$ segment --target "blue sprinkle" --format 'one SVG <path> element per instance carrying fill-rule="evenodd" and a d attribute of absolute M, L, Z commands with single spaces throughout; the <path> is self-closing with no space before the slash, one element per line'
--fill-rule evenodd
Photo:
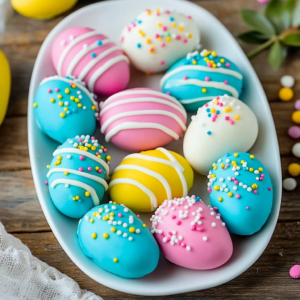
<path fill-rule="evenodd" d="M 185 59 L 183 62 L 184 65 L 188 65 L 190 63 L 189 60 Z"/>
<path fill-rule="evenodd" d="M 221 112 L 218 110 L 215 112 L 218 114 Z"/>
<path fill-rule="evenodd" d="M 142 20 L 138 20 L 138 23 L 141 24 L 142 22 Z"/>
<path fill-rule="evenodd" d="M 174 21 L 174 17 L 170 17 L 170 21 Z"/>
<path fill-rule="evenodd" d="M 67 114 L 71 114 L 72 113 L 69 109 L 67 112 Z"/>
<path fill-rule="evenodd" d="M 211 131 L 207 131 L 207 134 L 210 135 L 211 135 Z"/>
<path fill-rule="evenodd" d="M 73 109 L 73 111 L 72 109 L 73 113 L 77 113 L 77 109 Z"/>
<path fill-rule="evenodd" d="M 196 202 L 199 202 L 201 200 L 199 196 L 198 195 L 195 199 Z"/>
<path fill-rule="evenodd" d="M 142 45 L 139 43 L 137 45 L 138 48 L 141 48 Z"/>
<path fill-rule="evenodd" d="M 102 45 L 102 41 L 100 40 L 98 40 L 97 43 L 100 47 Z"/>
<path fill-rule="evenodd" d="M 81 198 L 80 200 L 79 198 L 78 202 L 82 202 Z"/>
<path fill-rule="evenodd" d="M 211 117 L 211 113 L 210 114 L 209 112 L 208 117 Z"/>
<path fill-rule="evenodd" d="M 96 57 L 96 53 L 92 52 L 94 53 L 91 53 L 91 57 L 94 57 L 92 58 Z"/>
<path fill-rule="evenodd" d="M 207 108 L 206 111 L 209 112 L 210 112 L 210 108 Z"/>
<path fill-rule="evenodd" d="M 80 141 L 79 145 L 83 145 L 82 141 L 81 143 Z"/>
<path fill-rule="evenodd" d="M 200 60 L 201 56 L 200 58 L 200 54 L 197 54 L 195 58 L 197 59 L 195 60 Z"/>

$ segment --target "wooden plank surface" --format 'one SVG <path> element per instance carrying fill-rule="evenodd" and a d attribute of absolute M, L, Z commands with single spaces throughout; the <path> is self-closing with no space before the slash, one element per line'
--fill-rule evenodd
<path fill-rule="evenodd" d="M 8 23 L 5 33 L 0 36 L 0 49 L 5 52 L 11 64 L 13 88 L 6 118 L 0 129 L 0 218 L 7 230 L 28 245 L 34 255 L 73 278 L 85 289 L 89 289 L 107 299 L 138 299 L 146 298 L 117 292 L 93 281 L 80 271 L 65 254 L 52 233 L 40 207 L 33 184 L 28 153 L 27 136 L 27 101 L 30 78 L 36 57 L 42 42 L 53 27 L 69 13 L 64 15 L 48 21 L 29 20 L 15 13 Z M 288 274 L 289 268 L 300 261 L 300 185 L 294 192 L 283 192 L 282 205 L 278 224 L 273 237 L 268 247 L 262 256 L 252 267 L 239 277 L 222 286 L 208 290 L 167 297 L 161 297 L 156 299 L 267 299 L 300 299 L 299 281 L 291 279 Z M 293 109 L 293 102 L 283 103 L 278 99 L 279 81 L 282 75 L 289 74 L 293 75 L 297 81 L 294 88 L 295 98 L 300 97 L 300 69 L 299 50 L 289 52 L 289 57 L 280 70 L 273 72 L 266 62 L 267 53 L 263 53 L 251 61 L 262 83 L 268 98 L 276 126 L 282 159 L 283 178 L 287 176 L 287 166 L 292 162 L 300 162 L 291 153 L 291 148 L 296 141 L 288 137 L 287 130 L 292 125 L 291 116 Z M 248 29 L 242 22 L 238 12 L 242 8 L 250 8 L 262 11 L 263 7 L 255 1 L 235 0 L 200 0 L 193 2 L 207 9 L 218 18 L 231 32 L 235 36 L 240 32 Z M 81 1 L 72 11 L 73 11 L 94 1 Z M 252 49 L 250 45 L 240 44 L 245 51 Z"/>

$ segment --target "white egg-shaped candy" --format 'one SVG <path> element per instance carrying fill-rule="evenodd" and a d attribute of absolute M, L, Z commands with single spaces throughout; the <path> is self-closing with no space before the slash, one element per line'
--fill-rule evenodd
<path fill-rule="evenodd" d="M 293 178 L 285 178 L 283 181 L 283 188 L 288 191 L 292 191 L 293 190 L 297 187 L 297 183 L 295 179 Z"/>
<path fill-rule="evenodd" d="M 295 143 L 292 149 L 292 151 L 293 155 L 299 158 L 300 158 L 300 143 L 296 143 L 296 145 Z"/>

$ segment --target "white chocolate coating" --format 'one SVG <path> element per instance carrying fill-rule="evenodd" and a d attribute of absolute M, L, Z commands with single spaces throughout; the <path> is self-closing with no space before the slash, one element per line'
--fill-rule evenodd
<path fill-rule="evenodd" d="M 184 155 L 194 170 L 206 176 L 213 163 L 225 154 L 231 152 L 247 152 L 253 145 L 256 140 L 258 133 L 258 123 L 256 117 L 250 108 L 241 101 L 235 98 L 226 96 L 218 97 L 199 108 L 197 115 L 192 117 L 192 121 L 187 129 L 183 145 Z"/>
<path fill-rule="evenodd" d="M 128 56 L 135 67 L 140 70 L 149 74 L 159 72 L 167 69 L 180 58 L 184 57 L 187 53 L 199 48 L 200 36 L 200 32 L 191 16 L 186 16 L 180 13 L 173 11 L 155 9 L 157 10 L 146 10 L 139 15 L 129 24 L 125 27 L 122 33 L 122 49 Z"/>

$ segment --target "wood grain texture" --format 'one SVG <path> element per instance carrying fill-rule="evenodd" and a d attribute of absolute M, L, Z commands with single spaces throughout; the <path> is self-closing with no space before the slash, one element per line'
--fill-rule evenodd
<path fill-rule="evenodd" d="M 146 299 L 142 297 L 125 294 L 112 290 L 93 281 L 80 271 L 72 262 L 61 248 L 51 231 L 42 211 L 37 198 L 32 178 L 28 153 L 27 136 L 27 115 L 28 93 L 31 74 L 37 54 L 42 43 L 50 31 L 67 15 L 83 6 L 97 1 L 85 0 L 76 5 L 70 12 L 51 20 L 43 21 L 27 19 L 19 15 L 15 14 L 8 23 L 5 33 L 0 36 L 0 48 L 7 56 L 10 62 L 12 73 L 12 92 L 6 118 L 0 129 L 0 218 L 7 230 L 27 244 L 33 253 L 44 261 L 75 279 L 82 288 L 88 289 L 100 295 L 106 299 Z M 263 255 L 252 267 L 239 277 L 222 286 L 208 290 L 167 297 L 158 297 L 154 299 L 295 299 L 299 299 L 299 281 L 290 279 L 288 271 L 292 265 L 300 262 L 300 180 L 297 178 L 299 186 L 292 192 L 283 191 L 282 205 L 278 224 L 271 242 Z M 291 154 L 291 148 L 296 141 L 291 139 L 287 134 L 288 128 L 292 125 L 291 116 L 294 109 L 294 101 L 283 103 L 278 98 L 278 92 L 280 88 L 280 77 L 286 74 L 292 74 L 296 80 L 294 99 L 300 98 L 300 69 L 299 50 L 289 51 L 289 58 L 278 71 L 274 72 L 267 63 L 267 53 L 265 52 L 254 58 L 251 62 L 261 81 L 269 101 L 277 131 L 282 161 L 283 177 L 288 177 L 287 166 L 291 163 L 300 161 Z M 239 14 L 240 8 L 247 8 L 262 11 L 264 6 L 259 4 L 255 1 L 235 0 L 201 0 L 192 2 L 207 9 L 219 19 L 235 37 L 239 33 L 248 29 L 243 23 Z M 242 49 L 246 52 L 250 50 L 252 46 L 240 43 Z"/>

